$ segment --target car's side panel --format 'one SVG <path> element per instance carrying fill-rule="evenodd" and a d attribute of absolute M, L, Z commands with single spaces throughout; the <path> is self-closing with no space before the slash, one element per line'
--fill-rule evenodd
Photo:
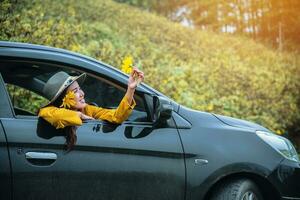
<path fill-rule="evenodd" d="M 189 109 L 181 108 L 179 113 L 192 124 L 192 129 L 180 129 L 179 131 L 183 144 L 185 153 L 187 156 L 186 160 L 187 170 L 187 189 L 188 199 L 202 199 L 211 185 L 219 179 L 224 177 L 224 175 L 239 172 L 252 172 L 264 177 L 270 174 L 278 165 L 283 158 L 270 147 L 261 140 L 252 131 L 239 128 L 231 127 L 223 123 L 209 113 L 197 112 Z"/>
<path fill-rule="evenodd" d="M 52 132 L 46 129 L 36 130 L 36 119 L 5 119 L 3 124 L 7 132 L 12 163 L 15 199 L 22 199 L 80 199 L 169 199 L 180 200 L 184 199 L 185 190 L 185 169 L 182 149 L 176 129 L 153 129 L 148 125 L 134 125 L 126 124 L 118 126 L 112 125 L 105 125 L 100 122 L 90 122 L 83 125 L 77 130 L 78 141 L 74 149 L 68 153 L 63 151 L 65 139 L 60 133 Z M 30 160 L 27 156 L 28 152 L 41 153 L 49 153 L 57 156 L 53 163 L 49 160 Z"/>

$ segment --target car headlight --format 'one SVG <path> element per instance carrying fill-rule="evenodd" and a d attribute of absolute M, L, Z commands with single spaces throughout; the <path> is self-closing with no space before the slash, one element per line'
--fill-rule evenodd
<path fill-rule="evenodd" d="M 276 135 L 272 133 L 264 131 L 256 131 L 256 134 L 268 144 L 281 154 L 286 158 L 294 161 L 299 162 L 299 158 L 297 152 L 291 142 L 287 139 L 281 136 Z"/>

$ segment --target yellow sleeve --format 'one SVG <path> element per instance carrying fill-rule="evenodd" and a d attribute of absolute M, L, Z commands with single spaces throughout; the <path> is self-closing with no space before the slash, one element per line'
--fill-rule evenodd
<path fill-rule="evenodd" d="M 129 116 L 131 114 L 132 110 L 136 104 L 134 100 L 133 101 L 132 105 L 130 105 L 126 96 L 124 96 L 118 107 L 115 109 L 107 109 L 95 106 L 89 105 L 85 107 L 85 114 L 91 116 L 96 119 L 106 120 L 110 122 L 119 124 L 126 120 Z"/>
<path fill-rule="evenodd" d="M 43 118 L 57 129 L 66 127 L 67 126 L 75 126 L 82 125 L 82 121 L 78 115 L 78 112 L 63 108 L 59 108 L 52 106 L 41 108 L 38 115 Z"/>

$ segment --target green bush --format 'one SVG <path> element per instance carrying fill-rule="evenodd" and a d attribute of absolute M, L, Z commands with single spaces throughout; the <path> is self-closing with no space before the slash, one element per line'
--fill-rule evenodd
<path fill-rule="evenodd" d="M 10 98 L 14 107 L 20 109 L 30 112 L 33 114 L 37 114 L 39 110 L 41 107 L 46 105 L 49 101 L 39 95 L 35 94 L 35 93 L 20 87 L 13 85 L 7 84 L 7 89 L 10 96 Z"/>
<path fill-rule="evenodd" d="M 235 37 L 227 36 L 185 28 L 178 24 L 170 22 L 166 19 L 123 4 L 119 4 L 108 0 L 64 1 L 53 0 L 19 1 L 16 5 L 5 0 L 1 5 L 0 40 L 20 41 L 59 47 L 82 53 L 96 58 L 119 68 L 122 58 L 128 55 L 132 55 L 136 62 L 140 62 L 146 75 L 145 82 L 184 105 L 197 109 L 245 119 L 257 122 L 280 134 L 292 134 L 290 127 L 294 127 L 300 121 L 300 80 L 300 62 L 299 55 L 295 53 L 281 53 L 242 37 Z"/>

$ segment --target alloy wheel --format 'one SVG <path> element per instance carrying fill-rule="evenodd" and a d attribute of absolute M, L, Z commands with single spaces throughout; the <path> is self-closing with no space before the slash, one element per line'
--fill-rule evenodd
<path fill-rule="evenodd" d="M 242 200 L 258 200 L 258 199 L 255 194 L 255 193 L 252 192 L 252 191 L 248 191 L 242 196 Z"/>

